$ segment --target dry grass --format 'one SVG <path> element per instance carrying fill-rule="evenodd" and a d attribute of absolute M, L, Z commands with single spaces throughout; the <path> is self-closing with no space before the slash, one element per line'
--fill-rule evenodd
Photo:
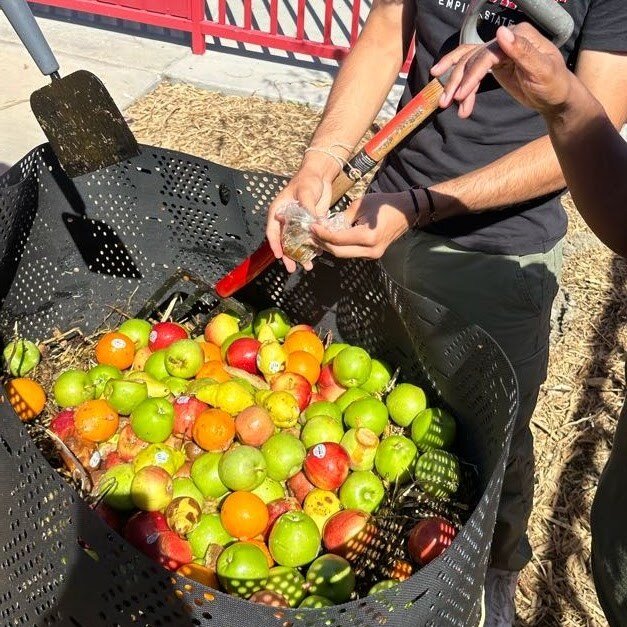
<path fill-rule="evenodd" d="M 530 529 L 535 558 L 524 573 L 518 595 L 519 625 L 543 627 L 560 626 L 601 626 L 605 623 L 594 592 L 589 568 L 589 511 L 597 480 L 609 452 L 624 387 L 623 366 L 627 335 L 623 321 L 627 320 L 627 265 L 597 243 L 568 201 L 566 205 L 571 219 L 562 284 L 570 302 L 561 329 L 555 332 L 548 379 L 542 391 L 533 426 L 536 437 L 537 476 L 536 501 Z M 229 97 L 183 85 L 163 84 L 127 111 L 139 141 L 186 152 L 238 168 L 289 174 L 297 168 L 302 153 L 317 122 L 319 112 L 291 103 L 272 103 L 256 98 Z"/>

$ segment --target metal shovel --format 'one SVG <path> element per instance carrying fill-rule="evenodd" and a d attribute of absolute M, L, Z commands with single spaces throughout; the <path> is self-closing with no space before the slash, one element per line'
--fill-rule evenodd
<path fill-rule="evenodd" d="M 93 74 L 84 70 L 80 70 L 61 78 L 58 72 L 59 65 L 34 18 L 26 0 L 0 0 L 0 6 L 31 56 L 43 74 L 52 78 L 50 84 L 32 93 L 30 100 L 33 112 L 65 172 L 71 178 L 95 171 L 135 156 L 139 153 L 139 146 L 117 106 L 100 80 Z"/>

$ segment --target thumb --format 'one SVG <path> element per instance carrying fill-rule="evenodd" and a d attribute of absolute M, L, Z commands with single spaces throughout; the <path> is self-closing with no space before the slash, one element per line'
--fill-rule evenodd
<path fill-rule="evenodd" d="M 542 67 L 543 60 L 541 55 L 538 50 L 527 37 L 521 35 L 516 33 L 512 30 L 505 27 L 500 27 L 497 32 L 497 40 L 500 47 L 505 54 L 521 69 L 530 73 L 536 73 L 538 69 Z"/>

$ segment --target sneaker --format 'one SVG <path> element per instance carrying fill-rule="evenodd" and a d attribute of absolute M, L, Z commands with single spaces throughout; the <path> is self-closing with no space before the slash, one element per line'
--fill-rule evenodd
<path fill-rule="evenodd" d="M 488 568 L 486 573 L 485 588 L 485 619 L 483 624 L 487 627 L 512 627 L 515 619 L 515 607 L 514 598 L 519 575 L 519 572 L 505 571 L 492 568 Z"/>

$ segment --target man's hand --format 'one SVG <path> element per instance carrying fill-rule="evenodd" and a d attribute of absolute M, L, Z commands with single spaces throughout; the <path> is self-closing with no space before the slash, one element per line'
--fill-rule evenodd
<path fill-rule="evenodd" d="M 510 28 L 500 27 L 493 42 L 465 52 L 459 59 L 446 86 L 439 105 L 447 108 L 455 99 L 459 104 L 459 116 L 465 118 L 471 114 L 480 83 L 487 73 L 493 72 L 496 79 L 518 102 L 536 110 L 546 117 L 553 117 L 563 110 L 572 88 L 573 76 L 568 70 L 562 56 L 557 48 L 529 24 L 523 23 Z M 433 74 L 438 77 L 452 65 L 446 56 L 431 69 Z"/>
<path fill-rule="evenodd" d="M 327 155 L 320 155 L 328 163 L 324 164 L 318 161 L 318 154 L 308 158 L 304 158 L 301 168 L 286 186 L 276 197 L 269 208 L 266 229 L 266 236 L 277 259 L 282 259 L 288 272 L 294 272 L 297 264 L 291 259 L 283 254 L 281 243 L 282 220 L 278 212 L 287 202 L 295 201 L 315 215 L 320 216 L 326 215 L 329 209 L 331 198 L 331 185 L 334 177 L 340 169 Z M 312 263 L 308 262 L 304 267 L 307 271 L 312 268 Z"/>
<path fill-rule="evenodd" d="M 346 230 L 332 232 L 317 224 L 311 228 L 316 245 L 337 257 L 346 258 L 360 257 L 374 259 L 380 258 L 390 244 L 404 234 L 416 221 L 416 214 L 410 192 L 405 192 L 385 194 L 381 193 L 368 194 L 353 202 L 346 211 L 346 218 L 353 226 Z"/>

